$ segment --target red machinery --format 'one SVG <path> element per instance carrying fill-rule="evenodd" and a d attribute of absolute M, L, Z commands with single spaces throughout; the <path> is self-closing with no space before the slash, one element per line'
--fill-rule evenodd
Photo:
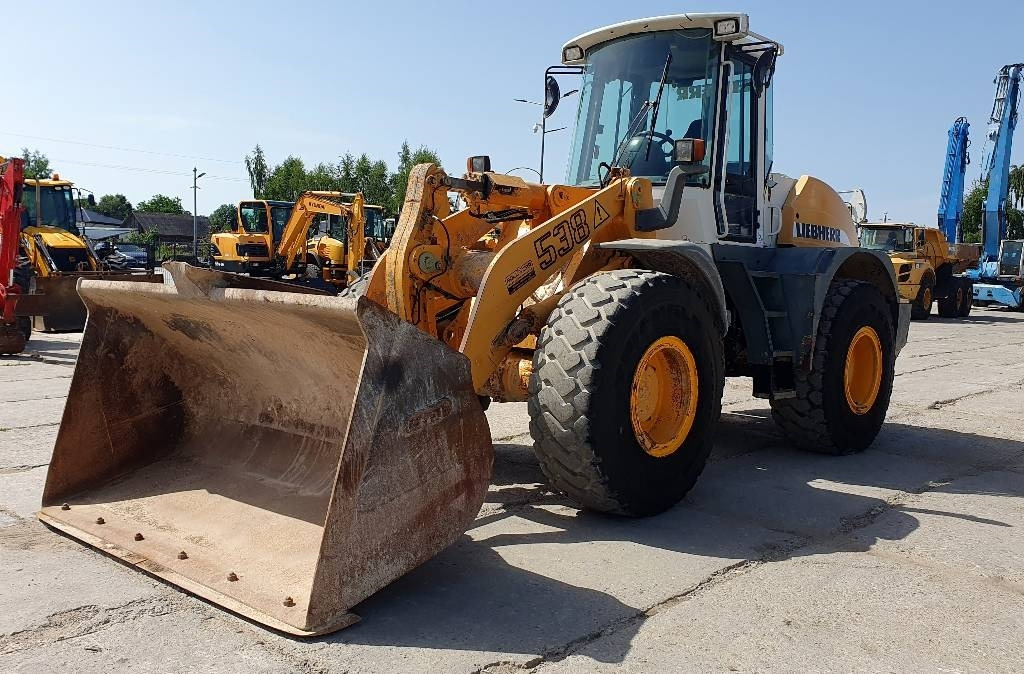
<path fill-rule="evenodd" d="M 15 316 L 15 308 L 20 295 L 28 290 L 16 283 L 14 272 L 17 264 L 22 210 L 21 199 L 24 180 L 24 161 L 19 158 L 11 158 L 0 164 L 0 354 L 14 354 L 23 351 L 30 335 L 29 318 Z"/>

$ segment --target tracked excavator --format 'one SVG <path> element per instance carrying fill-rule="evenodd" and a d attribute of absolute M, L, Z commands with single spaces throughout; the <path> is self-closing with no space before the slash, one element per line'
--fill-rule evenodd
<path fill-rule="evenodd" d="M 472 157 L 462 178 L 427 163 L 414 168 L 392 243 L 373 270 L 363 297 L 333 297 L 245 288 L 245 278 L 173 264 L 174 287 L 81 281 L 90 317 L 48 474 L 39 519 L 58 530 L 223 607 L 285 632 L 304 636 L 331 632 L 357 620 L 350 608 L 447 547 L 471 526 L 488 489 L 493 455 L 484 402 L 527 400 L 536 455 L 551 484 L 583 507 L 626 516 L 650 516 L 675 505 L 698 479 L 716 436 L 725 376 L 747 376 L 791 443 L 811 451 L 837 455 L 865 450 L 876 437 L 890 403 L 895 357 L 906 340 L 909 317 L 887 254 L 859 248 L 855 224 L 839 195 L 821 180 L 771 172 L 772 77 L 782 45 L 750 31 L 746 14 L 682 14 L 627 22 L 585 33 L 565 44 L 557 71 L 582 74 L 581 98 L 566 182 L 540 185 L 491 170 L 487 156 Z M 451 213 L 449 193 L 459 194 L 467 207 Z"/>

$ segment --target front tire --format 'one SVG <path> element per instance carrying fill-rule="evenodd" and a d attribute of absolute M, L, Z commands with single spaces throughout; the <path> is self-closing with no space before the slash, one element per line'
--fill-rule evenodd
<path fill-rule="evenodd" d="M 833 283 L 826 298 L 814 346 L 811 371 L 796 371 L 796 397 L 771 401 L 773 417 L 789 440 L 802 449 L 821 453 L 839 455 L 863 451 L 874 441 L 886 416 L 893 386 L 895 353 L 893 318 L 886 300 L 875 286 L 861 281 L 845 280 Z"/>
<path fill-rule="evenodd" d="M 931 277 L 927 276 L 923 278 L 917 297 L 911 302 L 911 318 L 917 320 L 926 320 L 930 317 L 934 300 L 934 281 Z"/>
<path fill-rule="evenodd" d="M 700 288 L 679 277 L 645 270 L 621 270 L 596 274 L 573 287 L 559 302 L 539 338 L 530 385 L 530 428 L 541 467 L 551 483 L 587 508 L 629 516 L 646 516 L 662 512 L 677 503 L 695 483 L 711 450 L 720 413 L 724 378 L 723 344 L 715 313 Z"/>

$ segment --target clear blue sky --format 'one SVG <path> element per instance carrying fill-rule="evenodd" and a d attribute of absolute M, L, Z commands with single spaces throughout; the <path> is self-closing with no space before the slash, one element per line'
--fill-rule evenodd
<path fill-rule="evenodd" d="M 1024 1 L 998 0 L 973 4 L 942 2 L 735 2 L 722 6 L 656 2 L 465 2 L 266 2 L 178 2 L 90 2 L 12 3 L 5 11 L 4 52 L 23 56 L 11 73 L 7 90 L 20 96 L 0 108 L 0 154 L 14 154 L 24 145 L 45 152 L 62 175 L 99 194 L 124 192 L 134 203 L 157 192 L 181 197 L 191 211 L 191 168 L 208 172 L 199 195 L 199 213 L 250 196 L 242 158 L 258 141 L 273 164 L 294 153 L 310 164 L 364 152 L 393 164 L 402 140 L 435 148 L 450 171 L 461 174 L 466 155 L 490 153 L 496 170 L 537 165 L 539 137 L 530 132 L 540 109 L 511 99 L 541 97 L 543 68 L 557 62 L 563 42 L 585 31 L 622 20 L 690 11 L 748 11 L 751 29 L 785 44 L 775 80 L 775 168 L 790 175 L 813 174 L 839 189 L 858 186 L 867 191 L 870 215 L 934 223 L 948 125 L 960 114 L 971 120 L 973 145 L 969 181 L 977 176 L 993 92 L 992 78 L 1002 64 L 1024 60 Z M 548 177 L 562 179 L 569 133 L 549 134 Z M 574 98 L 550 120 L 555 127 L 572 121 Z M 1024 128 L 1018 132 L 1015 162 L 1024 162 Z M 160 154 L 120 151 L 57 140 L 138 149 Z"/>

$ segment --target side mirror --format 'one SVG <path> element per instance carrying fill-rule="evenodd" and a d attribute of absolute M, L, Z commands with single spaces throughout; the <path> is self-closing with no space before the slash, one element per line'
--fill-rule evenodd
<path fill-rule="evenodd" d="M 552 75 L 547 75 L 545 79 L 545 94 L 543 110 L 543 114 L 544 118 L 548 118 L 555 112 L 562 97 L 557 80 Z"/>
<path fill-rule="evenodd" d="M 770 86 L 775 70 L 777 55 L 777 48 L 771 47 L 760 54 L 757 58 L 753 67 L 752 74 L 752 86 L 756 95 L 759 96 Z"/>
<path fill-rule="evenodd" d="M 89 206 L 94 207 L 96 204 L 96 200 L 94 194 L 90 193 L 87 196 L 87 202 Z"/>

